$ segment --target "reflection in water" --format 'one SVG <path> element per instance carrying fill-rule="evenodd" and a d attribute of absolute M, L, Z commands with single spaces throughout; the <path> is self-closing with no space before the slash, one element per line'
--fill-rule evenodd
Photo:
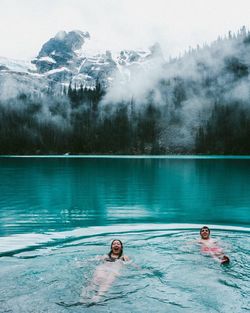
<path fill-rule="evenodd" d="M 250 180 L 250 160 L 218 159 L 138 159 L 52 158 L 43 159 L 37 158 L 16 159 L 0 158 L 0 214 L 1 222 L 0 235 L 6 235 L 14 233 L 56 231 L 96 225 L 111 225 L 119 223 L 193 223 L 238 225 L 249 226 Z"/>

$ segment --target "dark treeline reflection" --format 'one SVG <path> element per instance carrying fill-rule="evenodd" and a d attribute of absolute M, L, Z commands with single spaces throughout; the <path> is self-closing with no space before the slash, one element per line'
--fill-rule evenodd
<path fill-rule="evenodd" d="M 112 89 L 103 89 L 97 80 L 95 89 L 89 89 L 70 83 L 59 92 L 58 85 L 51 85 L 46 93 L 31 93 L 26 90 L 16 98 L 0 99 L 0 154 L 59 154 L 63 153 L 80 154 L 189 154 L 197 153 L 206 154 L 250 154 L 250 148 L 250 82 L 249 78 L 250 50 L 250 36 L 244 27 L 237 35 L 230 34 L 225 39 L 220 38 L 209 46 L 189 51 L 180 58 L 165 63 L 159 77 L 145 93 L 140 97 L 129 96 L 119 100 L 112 98 Z"/>
<path fill-rule="evenodd" d="M 199 223 L 249 226 L 249 211 L 250 195 L 249 191 L 250 167 L 249 159 L 244 160 L 212 159 L 155 159 L 147 158 L 143 159 L 75 158 L 1 158 L 0 163 L 0 176 L 1 180 L 0 189 L 0 236 L 6 236 L 11 234 L 68 230 L 78 227 L 141 223 Z"/>

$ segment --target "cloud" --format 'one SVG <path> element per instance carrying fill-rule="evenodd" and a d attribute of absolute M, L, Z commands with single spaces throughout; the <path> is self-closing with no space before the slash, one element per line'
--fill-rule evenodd
<path fill-rule="evenodd" d="M 189 1 L 183 0 L 91 0 L 42 0 L 0 0 L 0 30 L 1 46 L 0 55 L 20 59 L 30 58 L 36 56 L 43 43 L 53 36 L 60 30 L 69 31 L 75 29 L 91 32 L 91 49 L 107 50 L 136 49 L 145 48 L 157 41 L 161 44 L 164 53 L 166 57 L 170 55 L 175 56 L 192 46 L 212 41 L 219 34 L 226 34 L 229 30 L 236 31 L 244 24 L 250 28 L 249 13 L 250 4 L 248 0 L 229 1 L 223 0 L 217 1 L 193 0 Z"/>

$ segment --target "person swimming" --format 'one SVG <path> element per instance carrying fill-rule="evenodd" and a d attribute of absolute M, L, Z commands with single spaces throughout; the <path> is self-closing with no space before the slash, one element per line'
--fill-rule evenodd
<path fill-rule="evenodd" d="M 222 264 L 228 264 L 230 261 L 229 257 L 225 255 L 221 247 L 219 246 L 218 245 L 216 241 L 209 237 L 211 232 L 209 228 L 210 227 L 204 226 L 200 229 L 200 233 L 201 239 L 198 240 L 198 243 L 201 244 L 201 251 L 203 254 L 207 254 L 211 256 Z"/>
<path fill-rule="evenodd" d="M 127 261 L 129 261 L 129 258 L 127 256 L 123 255 L 123 243 L 119 240 L 116 239 L 112 241 L 111 245 L 111 249 L 107 256 L 104 259 L 104 261 L 110 262 L 114 262 L 118 260 Z"/>
<path fill-rule="evenodd" d="M 91 282 L 88 287 L 83 289 L 81 296 L 81 302 L 90 301 L 90 303 L 96 303 L 100 301 L 108 291 L 112 284 L 120 274 L 121 270 L 125 263 L 129 261 L 129 258 L 123 254 L 123 244 L 120 240 L 116 239 L 112 241 L 110 251 L 108 254 L 100 258 L 98 258 L 104 262 L 97 267 L 95 271 Z"/>

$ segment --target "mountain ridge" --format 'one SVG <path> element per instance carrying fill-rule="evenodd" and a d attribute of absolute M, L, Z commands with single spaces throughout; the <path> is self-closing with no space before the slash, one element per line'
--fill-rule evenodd
<path fill-rule="evenodd" d="M 114 58 L 112 52 L 108 50 L 104 52 L 92 55 L 87 55 L 84 51 L 84 43 L 91 38 L 89 32 L 83 32 L 79 30 L 75 30 L 69 32 L 61 31 L 44 43 L 41 48 L 36 58 L 31 59 L 31 61 L 13 60 L 0 57 L 0 72 L 2 77 L 5 72 L 9 75 L 14 74 L 13 76 L 24 73 L 31 74 L 31 79 L 34 79 L 34 73 L 41 79 L 49 86 L 51 84 L 60 84 L 68 86 L 70 81 L 78 86 L 82 85 L 87 88 L 95 88 L 97 78 L 104 88 L 109 87 L 117 73 L 123 74 L 132 70 L 133 66 L 141 67 L 145 63 L 149 62 L 150 58 L 160 58 L 164 61 L 159 44 L 150 47 L 148 51 L 122 50 Z M 31 83 L 27 80 L 27 84 Z"/>

